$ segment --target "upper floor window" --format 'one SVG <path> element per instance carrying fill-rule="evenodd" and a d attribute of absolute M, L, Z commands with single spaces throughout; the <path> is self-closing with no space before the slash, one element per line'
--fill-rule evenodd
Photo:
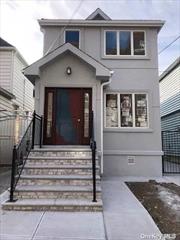
<path fill-rule="evenodd" d="M 79 31 L 77 30 L 66 30 L 65 33 L 65 43 L 70 43 L 76 47 L 79 48 Z"/>
<path fill-rule="evenodd" d="M 107 31 L 106 34 L 106 54 L 109 55 L 117 55 L 117 40 L 116 31 Z"/>
<path fill-rule="evenodd" d="M 125 55 L 129 56 L 140 55 L 145 55 L 145 32 L 143 31 L 111 31 L 107 30 L 109 31 L 105 31 L 105 54 L 108 55 L 124 56 Z"/>

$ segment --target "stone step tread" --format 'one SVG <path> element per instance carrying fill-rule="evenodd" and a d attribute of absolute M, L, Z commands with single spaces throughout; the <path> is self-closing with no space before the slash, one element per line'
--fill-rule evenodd
<path fill-rule="evenodd" d="M 81 157 L 80 155 L 80 157 L 76 156 L 72 157 L 73 156 L 66 157 L 68 156 L 30 156 L 29 155 L 28 160 L 92 160 L 92 157 L 90 156 Z M 96 160 L 98 160 L 98 157 L 96 157 Z"/>
<path fill-rule="evenodd" d="M 49 192 L 91 192 L 93 190 L 92 186 L 55 186 L 45 185 L 41 186 L 37 185 L 32 185 L 34 186 L 17 186 L 15 191 L 18 192 L 18 191 L 29 192 L 38 192 L 36 191 L 44 192 L 48 191 Z M 97 192 L 101 192 L 101 187 L 99 186 L 96 187 Z"/>
<path fill-rule="evenodd" d="M 14 202 L 6 202 L 1 205 L 6 206 L 102 206 L 102 200 L 98 199 L 98 201 L 96 202 L 92 202 L 91 200 L 79 199 L 21 199 Z"/>
<path fill-rule="evenodd" d="M 90 147 L 84 148 L 70 148 L 66 147 L 68 148 L 40 148 L 32 149 L 31 152 L 91 152 L 91 148 Z"/>
<path fill-rule="evenodd" d="M 39 175 L 22 175 L 21 174 L 20 179 L 46 179 L 51 180 L 58 179 L 56 180 L 60 179 L 67 180 L 65 179 L 70 180 L 92 180 L 92 176 L 90 175 L 41 175 L 37 174 Z M 100 177 L 98 174 L 96 177 L 97 181 L 98 179 L 99 181 Z"/>
<path fill-rule="evenodd" d="M 27 163 L 24 168 L 25 169 L 92 169 L 92 165 L 64 165 L 66 164 L 62 165 L 46 165 L 44 164 L 45 165 L 40 164 L 42 165 L 34 164 L 36 165 L 31 165 Z M 96 166 L 97 169 L 99 169 L 99 166 Z"/>

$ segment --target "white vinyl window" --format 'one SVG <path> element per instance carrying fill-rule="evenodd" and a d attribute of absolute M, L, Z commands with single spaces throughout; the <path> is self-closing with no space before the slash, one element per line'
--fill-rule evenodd
<path fill-rule="evenodd" d="M 125 30 L 121 31 L 113 30 L 106 30 L 104 35 L 105 39 L 105 47 L 104 51 L 106 56 L 133 56 L 142 55 L 142 56 L 146 54 L 145 51 L 146 46 L 145 41 L 145 31 L 129 31 Z"/>
<path fill-rule="evenodd" d="M 146 93 L 106 93 L 105 96 L 105 127 L 108 128 L 147 128 L 148 126 L 148 98 Z"/>

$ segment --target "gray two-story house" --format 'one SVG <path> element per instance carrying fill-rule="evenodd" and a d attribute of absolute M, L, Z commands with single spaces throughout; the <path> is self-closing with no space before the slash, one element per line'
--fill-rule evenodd
<path fill-rule="evenodd" d="M 158 33 L 163 25 L 163 21 L 151 20 L 112 20 L 98 8 L 86 20 L 77 20 L 41 19 L 39 23 L 44 36 L 44 56 L 24 70 L 24 74 L 35 84 L 35 108 L 37 113 L 44 116 L 44 145 L 83 145 L 89 144 L 89 124 L 88 115 L 93 109 L 95 121 L 95 136 L 97 141 L 98 153 L 101 160 L 101 171 L 106 175 L 161 176 L 161 164 L 160 111 L 158 73 L 157 40 Z"/>
<path fill-rule="evenodd" d="M 44 36 L 44 56 L 24 70 L 24 74 L 35 86 L 35 109 L 37 114 L 43 117 L 43 145 L 41 149 L 34 149 L 28 157 L 23 174 L 20 178 L 20 185 L 16 190 L 17 198 L 33 198 L 33 201 L 20 201 L 16 203 L 7 203 L 3 208 L 27 209 L 42 210 L 62 210 L 73 211 L 102 210 L 100 179 L 100 175 L 109 176 L 162 176 L 161 148 L 160 109 L 157 52 L 157 35 L 164 23 L 156 20 L 113 20 L 98 8 L 86 20 L 43 19 L 38 21 Z M 97 173 L 96 177 L 97 203 L 93 193 L 93 203 L 91 202 L 92 190 L 94 191 L 95 177 L 92 184 L 92 176 L 95 170 L 95 163 L 92 171 L 91 151 L 88 147 L 93 138 L 93 124 L 94 126 L 94 135 L 97 145 Z M 38 198 L 46 198 L 46 202 L 41 202 Z M 94 121 L 92 121 L 92 111 L 94 116 Z"/>

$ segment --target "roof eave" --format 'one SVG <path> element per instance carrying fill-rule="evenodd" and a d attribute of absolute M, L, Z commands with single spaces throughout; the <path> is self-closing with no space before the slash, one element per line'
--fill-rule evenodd
<path fill-rule="evenodd" d="M 96 72 L 96 77 L 97 79 L 108 78 L 111 76 L 110 69 L 109 69 L 90 56 L 83 52 L 82 50 L 78 49 L 69 43 L 66 43 L 43 57 L 23 70 L 24 75 L 34 84 L 35 78 L 39 78 L 40 76 L 40 69 L 47 64 L 62 54 L 68 51 L 69 51 L 75 55 L 94 68 Z"/>
<path fill-rule="evenodd" d="M 179 64 L 180 66 L 180 57 L 179 57 L 166 69 L 165 70 L 159 77 L 159 82 L 160 82 L 169 74 L 177 67 L 178 67 Z"/>
<path fill-rule="evenodd" d="M 117 27 L 149 27 L 160 28 L 164 25 L 165 21 L 159 20 L 79 20 L 72 20 L 69 24 L 69 20 L 65 19 L 40 19 L 38 21 L 41 27 L 52 26 L 66 26 L 68 22 L 68 26 L 88 26 L 86 27 L 93 26 L 99 26 L 104 27 L 108 26 Z"/>
<path fill-rule="evenodd" d="M 5 88 L 0 87 L 0 95 L 1 95 L 6 98 L 10 100 L 15 99 L 16 99 L 15 95 L 4 89 Z"/>

